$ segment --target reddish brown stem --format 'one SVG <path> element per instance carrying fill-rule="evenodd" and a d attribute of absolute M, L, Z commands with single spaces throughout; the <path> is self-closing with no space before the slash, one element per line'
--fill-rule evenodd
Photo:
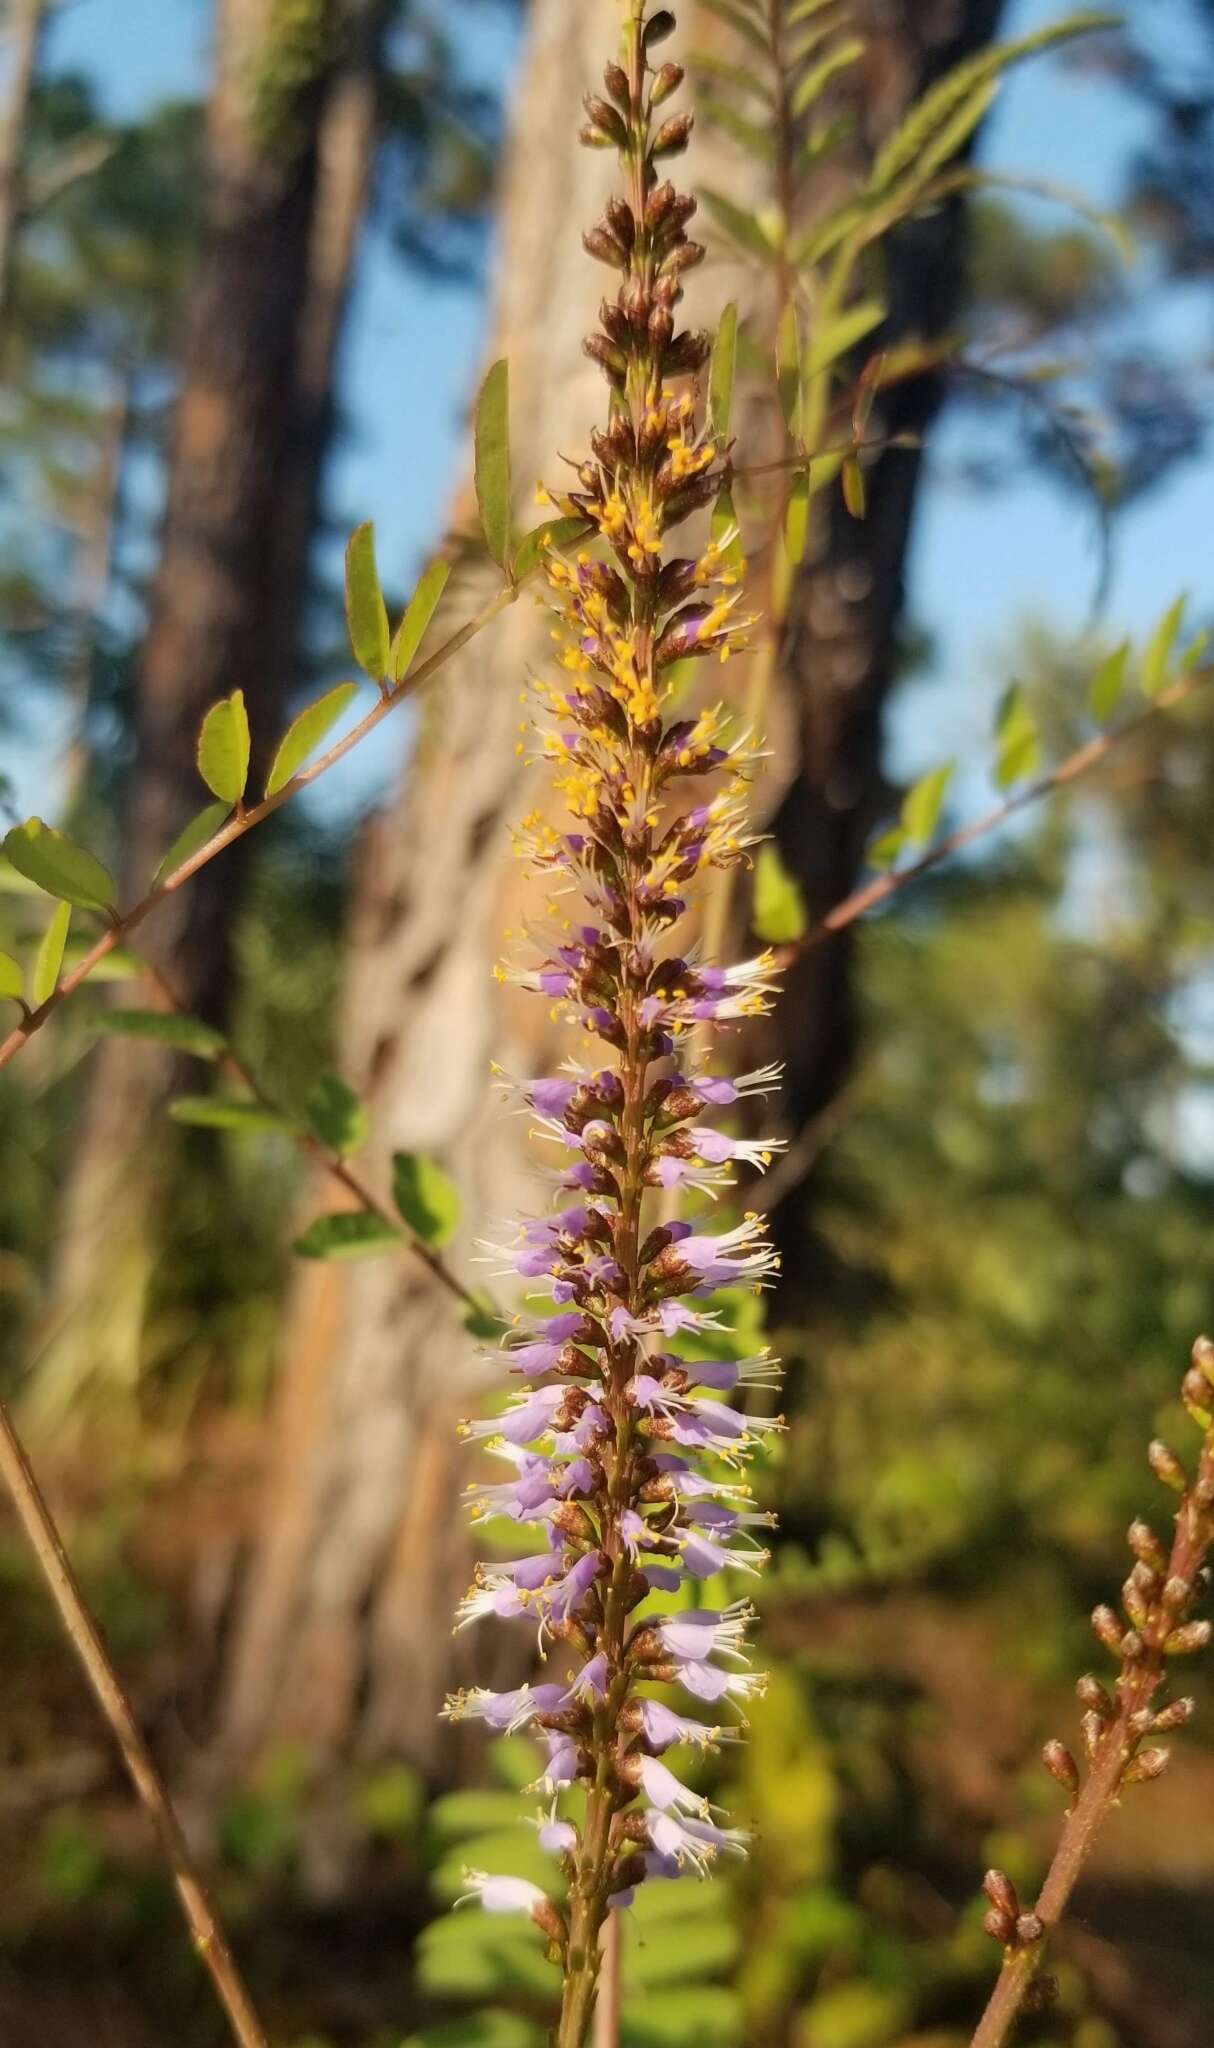
<path fill-rule="evenodd" d="M 267 2048 L 267 2039 L 194 1863 L 171 1801 L 141 1734 L 132 1709 L 84 1599 L 53 1518 L 10 1416 L 0 1405 L 0 1474 L 9 1488 L 20 1523 L 49 1588 L 64 1629 L 112 1733 L 129 1776 L 157 1835 L 195 1948 L 211 1978 L 239 2048 Z"/>

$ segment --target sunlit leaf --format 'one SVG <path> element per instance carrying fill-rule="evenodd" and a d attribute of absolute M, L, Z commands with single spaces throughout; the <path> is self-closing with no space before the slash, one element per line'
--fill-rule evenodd
<path fill-rule="evenodd" d="M 1037 722 L 1021 686 L 1014 684 L 1003 695 L 996 715 L 995 734 L 997 751 L 995 777 L 998 787 L 1005 789 L 1036 771 L 1041 761 L 1041 740 Z"/>
<path fill-rule="evenodd" d="M 809 521 L 810 487 L 808 474 L 803 470 L 796 474 L 790 487 L 785 517 L 784 534 L 784 549 L 789 562 L 795 567 L 803 560 L 808 539 Z"/>
<path fill-rule="evenodd" d="M 86 909 L 109 909 L 115 906 L 115 886 L 106 868 L 89 852 L 35 816 L 8 831 L 2 844 L 12 867 L 46 893 Z"/>
<path fill-rule="evenodd" d="M 414 1232 L 435 1250 L 449 1242 L 459 1224 L 461 1203 L 458 1191 L 446 1173 L 432 1160 L 422 1155 L 399 1152 L 393 1155 L 393 1200 L 398 1211 Z"/>
<path fill-rule="evenodd" d="M 72 911 L 71 903 L 63 900 L 55 909 L 37 950 L 31 976 L 31 1001 L 35 1008 L 47 1001 L 58 983 Z"/>
<path fill-rule="evenodd" d="M 247 781 L 250 758 L 250 733 L 243 692 L 236 690 L 208 710 L 200 728 L 197 745 L 197 765 L 201 778 L 214 795 L 229 807 L 238 803 L 243 796 Z"/>
<path fill-rule="evenodd" d="M 866 862 L 876 869 L 886 869 L 893 866 L 906 846 L 906 831 L 900 824 L 886 830 L 871 841 L 866 850 Z"/>
<path fill-rule="evenodd" d="M 22 971 L 19 963 L 6 953 L 0 952 L 0 999 L 22 1000 L 24 985 Z"/>
<path fill-rule="evenodd" d="M 560 516 L 542 522 L 524 536 L 515 553 L 512 568 L 514 579 L 519 582 L 532 571 L 549 548 L 557 550 L 587 536 L 593 531 L 586 519 L 573 516 Z"/>
<path fill-rule="evenodd" d="M 488 1297 L 478 1293 L 474 1306 L 469 1306 L 464 1310 L 462 1318 L 465 1330 L 477 1340 L 492 1342 L 500 1339 L 507 1325 Z"/>
<path fill-rule="evenodd" d="M 491 558 L 504 567 L 510 545 L 511 477 L 509 437 L 509 369 L 503 358 L 492 365 L 478 395 L 475 422 L 475 488 L 483 533 Z"/>
<path fill-rule="evenodd" d="M 766 56 L 771 54 L 769 40 L 757 23 L 733 0 L 703 0 L 704 7 L 725 22 L 746 39 L 748 43 Z"/>
<path fill-rule="evenodd" d="M 864 518 L 866 507 L 866 491 L 863 471 L 858 457 L 851 455 L 844 459 L 841 471 L 842 491 L 846 508 L 853 518 L 860 520 Z"/>
<path fill-rule="evenodd" d="M 245 1133 L 277 1133 L 294 1134 L 295 1127 L 289 1118 L 258 1103 L 213 1096 L 183 1096 L 174 1099 L 169 1106 L 169 1113 L 173 1120 L 186 1125 Z"/>
<path fill-rule="evenodd" d="M 795 303 L 789 302 L 781 313 L 776 336 L 776 369 L 777 393 L 785 426 L 795 439 L 799 431 L 801 372 L 801 355 L 797 309 Z"/>
<path fill-rule="evenodd" d="M 771 163 L 775 154 L 775 141 L 771 127 L 749 118 L 717 95 L 701 92 L 697 100 L 697 119 L 706 121 L 728 135 L 749 155 L 765 165 Z"/>
<path fill-rule="evenodd" d="M 711 515 L 710 530 L 712 539 L 719 545 L 723 544 L 722 563 L 735 574 L 740 574 L 744 563 L 744 556 L 733 497 L 729 487 L 724 487 L 718 495 Z"/>
<path fill-rule="evenodd" d="M 1198 665 L 1211 642 L 1211 631 L 1202 628 L 1195 636 L 1179 657 L 1177 667 L 1179 673 L 1187 674 Z"/>
<path fill-rule="evenodd" d="M 169 1011 L 150 1011 L 120 1008 L 101 1012 L 93 1021 L 93 1027 L 98 1033 L 109 1036 L 129 1036 L 152 1041 L 208 1061 L 216 1061 L 226 1049 L 226 1041 L 222 1033 L 199 1019 Z M 188 1103 L 195 1099 L 180 1098 Z"/>
<path fill-rule="evenodd" d="M 398 683 L 404 680 L 441 597 L 450 573 L 450 564 L 440 556 L 430 563 L 420 578 L 392 642 L 390 653 L 390 671 L 393 681 Z"/>
<path fill-rule="evenodd" d="M 1149 637 L 1141 661 L 1141 681 L 1144 692 L 1150 699 L 1158 695 L 1167 680 L 1171 656 L 1180 628 L 1188 596 L 1182 594 L 1168 608 L 1157 623 Z"/>
<path fill-rule="evenodd" d="M 755 865 L 754 896 L 751 922 L 758 936 L 771 944 L 790 943 L 800 938 L 808 926 L 802 891 L 797 881 L 786 869 L 774 844 L 766 841 L 759 849 Z"/>
<path fill-rule="evenodd" d="M 400 1247 L 404 1241 L 403 1234 L 372 1212 L 363 1209 L 335 1213 L 316 1219 L 294 1244 L 295 1253 L 306 1258 L 348 1260 L 381 1255 Z"/>
<path fill-rule="evenodd" d="M 901 819 L 906 843 L 912 846 L 927 845 L 935 835 L 946 795 L 954 773 L 955 765 L 951 760 L 920 777 L 907 792 L 902 804 Z"/>
<path fill-rule="evenodd" d="M 388 674 L 390 644 L 389 623 L 377 568 L 373 524 L 365 522 L 356 528 L 348 543 L 345 561 L 345 603 L 350 644 L 358 665 L 377 683 L 381 683 Z"/>
<path fill-rule="evenodd" d="M 319 1078 L 309 1093 L 305 1107 L 308 1123 L 314 1134 L 333 1152 L 342 1157 L 351 1156 L 366 1143 L 370 1128 L 367 1111 L 354 1090 L 337 1074 L 328 1074 Z"/>
<path fill-rule="evenodd" d="M 728 437 L 731 419 L 737 355 L 738 317 L 736 303 L 731 301 L 723 308 L 713 345 L 708 386 L 708 419 L 713 433 L 722 441 Z"/>
<path fill-rule="evenodd" d="M 1087 708 L 1093 719 L 1102 724 L 1109 717 L 1120 699 L 1124 686 L 1130 649 L 1129 641 L 1125 640 L 1105 657 L 1096 670 L 1089 685 L 1087 695 Z"/>
<path fill-rule="evenodd" d="M 230 803 L 221 801 L 204 806 L 182 830 L 159 864 L 152 878 L 152 886 L 157 887 L 186 862 L 207 843 L 227 820 L 233 808 Z"/>
<path fill-rule="evenodd" d="M 276 795 L 290 780 L 308 756 L 330 731 L 359 690 L 355 682 L 345 682 L 335 687 L 302 711 L 289 727 L 279 744 L 265 786 L 266 797 Z"/>

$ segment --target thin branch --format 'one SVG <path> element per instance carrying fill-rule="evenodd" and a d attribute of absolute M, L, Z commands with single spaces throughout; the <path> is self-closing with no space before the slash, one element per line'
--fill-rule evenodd
<path fill-rule="evenodd" d="M 1214 678 L 1214 668 L 1204 667 L 1190 671 L 1172 682 L 1144 709 L 1117 726 L 1093 737 L 1054 767 L 982 815 L 945 836 L 905 868 L 879 876 L 849 895 L 823 916 L 801 939 L 777 950 L 777 965 L 784 967 L 843 930 L 960 851 L 989 835 L 1012 817 L 1101 764 L 1117 748 L 1152 724 L 1162 713 L 1174 709 Z"/>
<path fill-rule="evenodd" d="M 610 1911 L 604 1923 L 600 1941 L 600 1963 L 597 1992 L 592 2023 L 592 2048 L 619 2048 L 620 2008 L 621 2001 L 622 1917 L 620 1911 Z"/>
<path fill-rule="evenodd" d="M 296 1128 L 293 1133 L 296 1144 L 354 1199 L 358 1206 L 404 1237 L 409 1250 L 425 1264 L 442 1287 L 465 1308 L 478 1315 L 495 1313 L 489 1298 L 476 1296 L 423 1238 L 410 1228 L 388 1203 L 382 1199 L 341 1155 L 308 1129 Z M 275 1115 L 287 1117 L 288 1113 L 227 1044 L 216 1060 L 220 1068 L 248 1091 L 258 1104 Z M 144 955 L 138 955 L 139 965 L 172 1012 L 184 1016 L 189 1012 L 162 971 Z"/>
<path fill-rule="evenodd" d="M 986 1929 L 1004 1944 L 1004 1960 L 994 1989 L 971 2042 L 971 2048 L 1005 2048 L 1039 1969 L 1047 1936 L 1062 1916 L 1101 1826 L 1119 1802 L 1123 1787 L 1157 1778 L 1167 1766 L 1168 1750 L 1139 1748 L 1146 1735 L 1184 1727 L 1194 1710 L 1190 1698 L 1160 1707 L 1156 1698 L 1174 1659 L 1205 1647 L 1210 1638 L 1210 1623 L 1185 1619 L 1203 1586 L 1203 1568 L 1214 1534 L 1214 1343 L 1199 1337 L 1182 1389 L 1184 1404 L 1205 1430 L 1195 1480 L 1190 1487 L 1175 1455 L 1162 1444 L 1152 1444 L 1148 1458 L 1157 1476 L 1182 1494 L 1168 1550 L 1145 1523 L 1134 1522 L 1128 1536 L 1136 1561 L 1123 1589 L 1124 1622 L 1111 1607 L 1097 1607 L 1092 1618 L 1094 1631 L 1120 1660 L 1115 1700 L 1091 1674 L 1080 1680 L 1079 1694 L 1088 1706 L 1083 1729 L 1091 1769 L 1081 1792 L 1076 1761 L 1060 1742 L 1045 1745 L 1045 1766 L 1073 1795 L 1056 1851 L 1033 1912 L 1022 1915 L 1012 1882 L 1000 1871 L 989 1872 L 984 1887 L 991 1904 Z"/>
<path fill-rule="evenodd" d="M 355 726 L 314 762 L 297 772 L 280 790 L 247 809 L 238 806 L 234 814 L 209 840 L 125 913 L 115 914 L 107 928 L 42 1004 L 30 1011 L 0 1045 L 0 1069 L 8 1065 L 67 997 L 139 926 L 150 912 L 229 846 L 247 834 L 301 790 L 318 779 L 362 741 L 396 707 L 439 670 L 498 615 L 517 600 L 533 570 L 506 585 L 402 682 L 383 692 L 378 702 Z"/>
<path fill-rule="evenodd" d="M 267 2048 L 267 2039 L 199 1875 L 165 1787 L 141 1735 L 135 1716 L 83 1597 L 52 1516 L 10 1417 L 0 1404 L 0 1472 L 11 1493 L 21 1525 L 47 1583 L 66 1634 L 84 1670 L 138 1796 L 149 1817 L 170 1870 L 193 1945 L 209 1973 L 239 2048 Z"/>

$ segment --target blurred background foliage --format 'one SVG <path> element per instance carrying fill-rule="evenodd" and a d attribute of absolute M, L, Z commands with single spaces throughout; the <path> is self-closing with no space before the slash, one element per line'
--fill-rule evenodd
<path fill-rule="evenodd" d="M 1214 1318 L 1209 1248 L 1214 1178 L 1214 899 L 1210 879 L 1214 730 L 1202 695 L 1128 745 L 1103 772 L 874 916 L 844 961 L 849 1041 L 796 1209 L 797 1290 L 771 1304 L 767 1332 L 789 1358 L 788 1434 L 760 1481 L 782 1524 L 760 1610 L 772 1684 L 745 1745 L 699 1776 L 757 1831 L 754 1859 L 705 1886 L 653 1887 L 626 1927 L 622 2040 L 631 2048 L 961 2048 L 992 1966 L 975 1887 L 987 1861 L 1029 1886 L 1048 1854 L 1058 1795 L 1033 1762 L 1043 1736 L 1074 1727 L 1073 1679 L 1093 1661 L 1084 1612 L 1111 1588 L 1121 1529 L 1153 1496 L 1142 1447 L 1154 1431 L 1184 1433 L 1171 1396 L 1192 1335 Z M 90 1597 L 201 1845 L 275 2038 L 291 2048 L 539 2048 L 553 1995 L 534 1929 L 448 1909 L 465 1865 L 529 1874 L 538 1854 L 521 1812 L 535 1757 L 516 1739 L 419 1755 L 408 1742 L 268 1740 L 234 1765 L 215 1742 L 235 1603 L 275 1454 L 282 1315 L 308 1183 L 290 1144 L 173 1127 L 144 1102 L 106 1143 L 151 1166 L 133 1282 L 108 1254 L 104 1305 L 67 1304 L 77 1352 L 116 1360 L 112 1373 L 44 1368 L 97 1057 L 96 1008 L 138 975 L 119 959 L 112 984 L 71 1004 L 0 1083 L 0 1384 L 28 1416 Z M 992 191 L 947 226 L 968 369 L 938 393 L 907 575 L 865 829 L 888 818 L 900 786 L 957 751 L 949 817 L 977 809 L 989 781 L 990 678 L 1017 679 L 1049 760 L 1085 734 L 1085 691 L 1097 657 L 1175 594 L 1126 581 L 1144 504 L 1172 523 L 1180 568 L 1193 560 L 1193 478 L 1208 497 L 1214 9 L 1165 0 L 1064 61 L 1116 161 L 1109 192 L 1140 238 L 1128 272 L 1101 227 Z M 141 694 L 168 602 L 161 542 L 176 401 L 200 370 L 191 296 L 217 245 L 202 3 L 164 8 L 175 98 L 114 90 L 140 28 L 111 0 L 80 0 L 78 45 L 51 8 L 8 0 L 6 79 L 33 34 L 32 86 L 8 133 L 23 203 L 0 272 L 0 744 L 7 811 L 45 810 L 120 863 L 151 770 Z M 370 76 L 373 110 L 348 169 L 351 223 L 318 376 L 277 449 L 286 464 L 307 424 L 303 564 L 286 565 L 284 702 L 345 662 L 333 546 L 355 489 L 413 506 L 395 560 L 438 538 L 448 482 L 419 488 L 413 443 L 446 408 L 427 474 L 458 473 L 461 404 L 484 334 L 484 279 L 501 207 L 542 203 L 497 178 L 520 34 L 535 33 L 540 90 L 557 13 L 489 0 L 334 9 L 321 43 L 271 49 L 254 140 L 271 209 L 307 156 L 314 203 L 322 134 Z M 158 1869 L 12 1526 L 0 1522 L 0 2040 L 207 2048 L 222 2036 Z M 1131 1803 L 1108 1838 L 1027 2039 L 1037 2048 L 1201 2048 L 1214 2007 L 1214 1756 L 1207 1710 L 1168 1779 Z M 344 951 L 395 757 L 266 831 L 240 880 L 220 880 L 223 962 L 203 956 L 193 995 L 221 1006 L 240 1054 L 290 1108 L 343 1056 Z M 1071 580 L 1066 636 L 1046 607 L 1028 613 L 980 535 L 1027 476 L 1112 550 Z M 1009 146 L 1026 172 L 1049 178 L 1050 92 L 1028 72 L 1011 105 Z M 45 922 L 43 901 L 0 872 L 0 946 L 24 951 Z M 433 322 L 420 374 L 382 311 L 400 283 Z M 959 568 L 931 523 L 951 498 L 979 538 Z M 376 443 L 376 409 L 404 418 L 395 456 Z M 961 607 L 963 579 L 982 585 L 983 642 Z M 1033 564 L 1036 497 L 1027 499 L 1014 545 Z M 1008 7 L 1000 33 L 1041 26 L 1042 9 Z M 968 8 L 964 32 L 989 37 L 999 9 Z M 254 545 L 241 601 L 265 607 Z M 369 346 L 378 363 L 370 413 L 358 378 Z M 893 10 L 920 55 L 920 8 Z M 850 107 L 863 147 L 882 114 Z"/>

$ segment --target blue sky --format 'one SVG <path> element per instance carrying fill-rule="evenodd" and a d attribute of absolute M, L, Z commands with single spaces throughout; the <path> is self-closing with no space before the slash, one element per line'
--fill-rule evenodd
<path fill-rule="evenodd" d="M 911 574 L 911 611 L 934 637 L 931 675 L 905 693 L 892 725 L 893 767 L 907 774 L 951 753 L 980 754 L 1018 622 L 1043 616 L 1063 635 L 1082 629 L 1096 569 L 1091 515 L 1077 499 L 1032 476 L 980 495 L 955 478 L 972 427 L 961 412 L 938 436 L 916 527 Z M 407 580 L 440 528 L 459 453 L 465 408 L 481 357 L 485 309 L 482 292 L 425 283 L 406 273 L 374 232 L 364 246 L 342 368 L 342 397 L 352 430 L 335 464 L 330 504 L 341 525 L 374 517 L 385 571 L 396 584 Z M 1101 206 L 1117 202 L 1125 161 L 1145 135 L 1145 116 L 1114 88 L 1047 58 L 1023 67 L 1007 81 L 983 140 L 984 162 L 1072 186 Z M 54 69 L 79 67 L 94 77 L 112 114 L 132 115 L 157 98 L 198 92 L 206 77 L 211 0 L 73 0 L 53 19 L 46 60 Z M 1120 523 L 1107 614 L 1109 630 L 1141 632 L 1179 589 L 1188 587 L 1198 608 L 1208 597 L 1212 462 L 1207 457 L 1182 465 Z M 470 77 L 489 82 L 514 60 L 515 33 L 510 6 L 481 0 L 461 37 L 461 58 Z M 403 720 L 374 763 L 352 763 L 345 781 L 322 785 L 325 811 L 366 800 L 392 769 L 407 738 Z M 1196 295 L 1168 294 L 1161 320 L 1164 342 L 1208 345 L 1211 305 Z M 1063 11 L 1053 0 L 1017 0 L 1005 18 L 1005 33 L 1020 34 Z M 1176 57 L 1184 56 L 1184 0 L 1157 1 L 1152 16 Z M 21 799 L 34 808 L 46 764 L 42 746 L 15 761 Z"/>

